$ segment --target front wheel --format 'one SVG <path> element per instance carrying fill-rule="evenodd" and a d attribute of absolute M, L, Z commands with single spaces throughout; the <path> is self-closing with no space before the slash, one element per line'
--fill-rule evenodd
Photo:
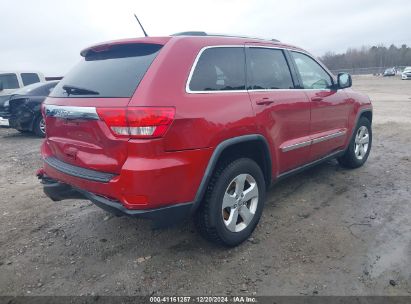
<path fill-rule="evenodd" d="M 365 163 L 368 158 L 371 149 L 372 141 L 372 133 L 371 124 L 369 120 L 365 117 L 361 117 L 358 122 L 353 134 L 351 141 L 346 151 L 342 156 L 338 158 L 339 163 L 344 167 L 351 168 L 357 168 L 361 166 Z"/>
<path fill-rule="evenodd" d="M 207 239 L 214 242 L 228 246 L 235 246 L 246 240 L 252 233 L 259 221 L 262 213 L 265 197 L 265 182 L 263 174 L 260 168 L 256 162 L 247 158 L 240 158 L 219 167 L 214 174 L 208 186 L 204 201 L 195 216 L 195 223 L 200 233 Z"/>

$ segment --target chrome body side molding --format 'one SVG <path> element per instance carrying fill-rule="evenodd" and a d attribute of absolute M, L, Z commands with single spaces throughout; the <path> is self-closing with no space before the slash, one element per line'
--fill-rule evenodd
<path fill-rule="evenodd" d="M 345 129 L 328 135 L 317 138 L 307 141 L 305 141 L 287 146 L 281 148 L 281 151 L 284 152 L 292 151 L 293 150 L 311 145 L 342 136 L 344 136 L 346 133 Z"/>

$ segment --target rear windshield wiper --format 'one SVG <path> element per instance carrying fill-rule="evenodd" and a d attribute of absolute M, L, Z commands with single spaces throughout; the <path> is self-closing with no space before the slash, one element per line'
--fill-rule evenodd
<path fill-rule="evenodd" d="M 68 96 L 73 95 L 97 95 L 101 94 L 99 92 L 83 88 L 70 85 L 64 85 L 63 84 L 62 89 L 66 91 Z"/>

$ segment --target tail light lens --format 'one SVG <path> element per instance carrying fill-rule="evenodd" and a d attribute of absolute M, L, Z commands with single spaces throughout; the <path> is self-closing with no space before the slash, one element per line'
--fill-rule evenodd
<path fill-rule="evenodd" d="M 96 108 L 97 112 L 101 120 L 105 122 L 115 136 L 121 137 L 138 138 L 153 138 L 162 137 L 166 132 L 168 128 L 171 124 L 174 118 L 175 112 L 175 108 L 169 107 L 129 107 L 127 108 Z"/>

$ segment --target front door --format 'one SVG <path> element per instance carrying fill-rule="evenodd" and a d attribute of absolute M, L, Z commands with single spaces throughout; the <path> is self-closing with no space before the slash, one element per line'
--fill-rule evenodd
<path fill-rule="evenodd" d="M 311 103 L 311 124 L 310 126 L 311 148 L 309 160 L 313 161 L 341 149 L 344 145 L 347 135 L 348 119 L 350 108 L 352 103 L 343 90 L 337 90 L 335 86 L 332 78 L 322 66 L 312 58 L 306 54 L 292 51 L 291 56 L 294 60 L 295 64 L 303 89 Z"/>
<path fill-rule="evenodd" d="M 303 90 L 295 90 L 295 80 L 293 80 L 289 65 L 284 54 L 284 50 L 275 48 L 254 46 L 246 46 L 247 62 L 247 75 L 249 95 L 255 112 L 257 123 L 261 133 L 270 141 L 271 148 L 274 154 L 273 164 L 276 164 L 273 174 L 277 175 L 297 167 L 307 162 L 309 156 L 310 142 L 309 136 L 310 120 L 310 103 Z"/>

